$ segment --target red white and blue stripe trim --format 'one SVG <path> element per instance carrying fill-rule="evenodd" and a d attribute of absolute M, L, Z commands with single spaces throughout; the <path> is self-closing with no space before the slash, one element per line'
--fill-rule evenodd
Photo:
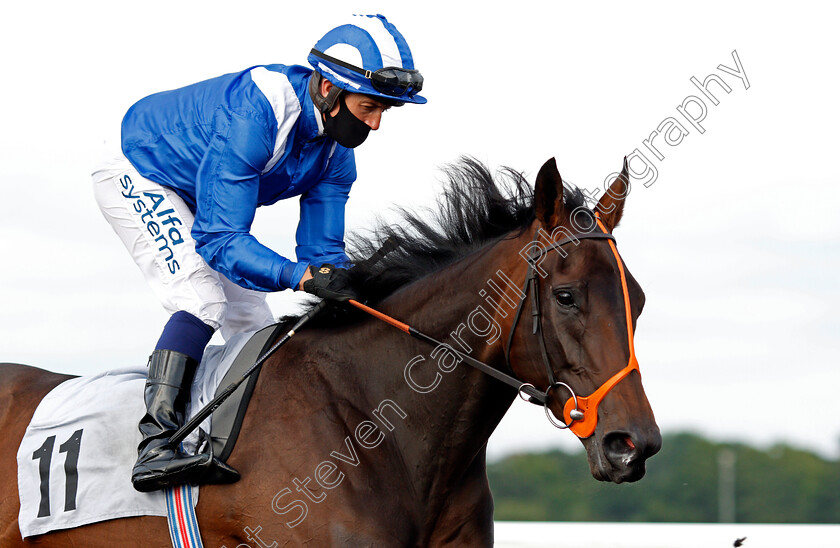
<path fill-rule="evenodd" d="M 180 486 L 169 487 L 164 490 L 170 536 L 174 548 L 203 548 L 194 506 L 193 489 L 190 485 L 178 485 Z"/>

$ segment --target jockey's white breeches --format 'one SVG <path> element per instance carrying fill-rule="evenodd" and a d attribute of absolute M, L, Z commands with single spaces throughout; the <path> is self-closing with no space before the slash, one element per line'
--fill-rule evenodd
<path fill-rule="evenodd" d="M 119 150 L 107 153 L 92 176 L 95 197 L 104 216 L 120 238 L 163 306 L 171 314 L 178 311 L 187 311 L 215 329 L 219 329 L 226 340 L 236 333 L 260 329 L 274 321 L 264 293 L 242 288 L 211 268 L 195 251 L 195 243 L 190 233 L 195 218 L 185 203 L 174 191 L 142 177 Z"/>

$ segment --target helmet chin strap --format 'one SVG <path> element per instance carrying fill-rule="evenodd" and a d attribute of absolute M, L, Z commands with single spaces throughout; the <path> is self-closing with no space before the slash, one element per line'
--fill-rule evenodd
<path fill-rule="evenodd" d="M 313 102 L 322 114 L 328 113 L 333 109 L 340 94 L 343 90 L 337 86 L 333 85 L 325 97 L 320 94 L 320 86 L 325 77 L 315 70 L 310 79 L 308 90 L 311 98 Z"/>

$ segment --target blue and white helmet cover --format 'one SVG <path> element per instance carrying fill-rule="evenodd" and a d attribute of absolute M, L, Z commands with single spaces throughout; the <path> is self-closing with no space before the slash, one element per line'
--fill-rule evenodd
<path fill-rule="evenodd" d="M 350 22 L 332 29 L 317 42 L 314 49 L 347 63 L 372 72 L 387 67 L 395 67 L 411 70 L 415 69 L 411 51 L 403 35 L 383 15 L 352 15 Z M 428 101 L 420 95 L 394 97 L 381 93 L 372 87 L 368 79 L 357 73 L 318 57 L 310 53 L 307 60 L 314 68 L 335 85 L 349 92 L 366 94 L 392 100 L 422 104 Z"/>

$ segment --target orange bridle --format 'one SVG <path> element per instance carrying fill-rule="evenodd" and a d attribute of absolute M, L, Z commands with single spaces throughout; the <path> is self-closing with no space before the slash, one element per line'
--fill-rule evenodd
<path fill-rule="evenodd" d="M 514 332 L 527 296 L 528 285 L 531 287 L 534 326 L 532 332 L 538 335 L 550 385 L 545 392 L 544 405 L 549 421 L 558 428 L 567 428 L 580 438 L 589 438 L 594 432 L 597 425 L 599 404 L 610 391 L 633 370 L 640 370 L 636 357 L 633 340 L 633 328 L 628 287 L 625 272 L 612 235 L 607 232 L 596 210 L 594 219 L 602 232 L 592 232 L 574 235 L 545 247 L 540 247 L 538 254 L 529 256 L 534 261 L 552 249 L 558 249 L 567 244 L 583 239 L 606 239 L 609 245 L 619 270 L 623 296 L 630 358 L 627 365 L 611 377 L 590 395 L 585 397 L 576 396 L 570 385 L 557 380 L 551 367 L 541 326 L 538 283 L 534 263 L 530 262 L 522 297 L 513 322 L 505 352 L 509 369 L 510 365 L 509 355 Z M 565 423 L 559 423 L 553 418 L 548 406 L 550 390 L 561 386 L 565 388 L 572 394 L 564 405 L 563 414 Z"/>

